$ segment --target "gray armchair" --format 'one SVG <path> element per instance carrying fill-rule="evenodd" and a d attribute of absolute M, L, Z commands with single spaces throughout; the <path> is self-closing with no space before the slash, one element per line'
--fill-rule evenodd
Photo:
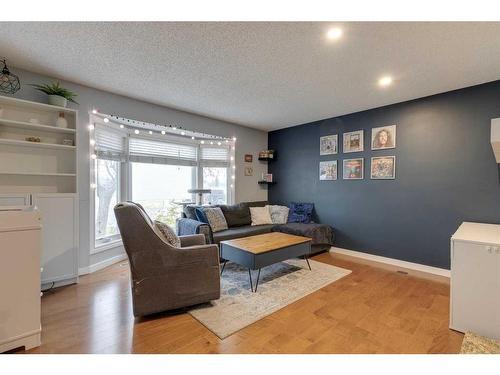
<path fill-rule="evenodd" d="M 131 284 L 134 316 L 141 316 L 202 303 L 220 298 L 220 280 L 218 247 L 214 245 L 206 245 L 204 235 L 181 236 L 181 248 L 175 248 L 167 243 L 157 234 L 149 217 L 140 205 L 130 202 L 124 202 L 116 205 L 114 210 L 124 246 L 129 260 L 131 273 Z"/>

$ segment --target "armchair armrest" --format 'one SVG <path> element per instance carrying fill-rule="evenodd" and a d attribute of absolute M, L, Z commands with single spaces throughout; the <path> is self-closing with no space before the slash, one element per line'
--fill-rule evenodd
<path fill-rule="evenodd" d="M 210 266 L 214 266 L 219 267 L 219 255 L 218 246 L 214 244 L 209 245 L 198 245 L 180 248 L 175 248 L 173 251 L 175 255 L 178 264 L 184 264 L 205 263 Z"/>
<path fill-rule="evenodd" d="M 180 236 L 181 246 L 183 248 L 198 245 L 204 245 L 206 244 L 206 240 L 204 235 L 202 234 L 194 234 L 192 235 L 188 235 Z"/>

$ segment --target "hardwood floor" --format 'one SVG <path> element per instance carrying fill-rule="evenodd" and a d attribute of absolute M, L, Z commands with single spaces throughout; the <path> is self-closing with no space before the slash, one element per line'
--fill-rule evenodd
<path fill-rule="evenodd" d="M 340 258 L 325 252 L 312 259 L 350 269 L 353 273 L 253 324 L 225 339 L 221 340 L 188 314 L 183 312 L 161 314 L 148 318 L 134 319 L 132 314 L 128 264 L 123 262 L 93 274 L 81 277 L 79 284 L 60 288 L 42 298 L 42 346 L 28 353 L 458 353 L 464 335 L 448 329 L 449 303 L 449 285 L 442 283 Z"/>

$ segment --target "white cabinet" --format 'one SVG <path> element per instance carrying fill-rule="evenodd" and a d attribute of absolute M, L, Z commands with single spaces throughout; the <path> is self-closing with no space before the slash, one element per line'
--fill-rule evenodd
<path fill-rule="evenodd" d="M 490 338 L 500 339 L 500 225 L 464 222 L 452 237 L 451 242 L 451 273 L 450 328 L 462 332 L 471 331 Z"/>
<path fill-rule="evenodd" d="M 64 280 L 77 281 L 78 273 L 78 231 L 77 214 L 78 210 L 76 194 L 43 194 L 33 194 L 33 205 L 40 211 L 42 227 L 42 284 L 59 282 Z"/>
<path fill-rule="evenodd" d="M 4 210 L 0 208 L 0 353 L 22 346 L 29 349 L 40 345 L 40 336 L 41 332 L 40 319 L 40 251 L 41 231 L 39 213 L 31 209 Z"/>

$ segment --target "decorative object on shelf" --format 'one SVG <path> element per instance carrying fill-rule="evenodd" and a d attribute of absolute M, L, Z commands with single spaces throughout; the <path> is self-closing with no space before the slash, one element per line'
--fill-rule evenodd
<path fill-rule="evenodd" d="M 71 139 L 63 139 L 62 143 L 63 145 L 72 146 L 74 145 L 74 141 Z"/>
<path fill-rule="evenodd" d="M 349 132 L 343 134 L 343 152 L 346 153 L 355 152 L 359 152 L 364 151 L 364 130 L 359 130 L 357 131 Z"/>
<path fill-rule="evenodd" d="M 259 160 L 273 160 L 275 157 L 275 151 L 273 150 L 265 150 L 260 152 L 259 153 Z"/>
<path fill-rule="evenodd" d="M 364 158 L 357 158 L 355 159 L 343 159 L 343 179 L 349 180 L 354 179 L 364 179 Z"/>
<path fill-rule="evenodd" d="M 338 152 L 338 135 L 330 135 L 326 136 L 320 137 L 320 155 L 326 155 L 337 154 Z"/>
<path fill-rule="evenodd" d="M 244 170 L 244 175 L 247 176 L 253 176 L 253 167 L 245 167 Z"/>
<path fill-rule="evenodd" d="M 390 126 L 374 128 L 372 130 L 371 143 L 372 141 L 372 150 L 388 149 L 396 147 L 396 125 L 392 125 Z"/>
<path fill-rule="evenodd" d="M 68 101 L 77 104 L 79 104 L 73 99 L 78 95 L 60 86 L 60 82 L 58 81 L 50 84 L 45 84 L 41 85 L 37 84 L 30 84 L 38 90 L 48 95 L 48 100 L 49 104 L 66 108 Z"/>
<path fill-rule="evenodd" d="M 39 120 L 36 118 L 30 118 L 29 121 L 29 123 L 34 124 L 39 124 Z"/>
<path fill-rule="evenodd" d="M 67 128 L 68 126 L 67 120 L 65 118 L 65 114 L 62 112 L 60 112 L 57 120 L 56 121 L 56 126 L 60 128 Z"/>
<path fill-rule="evenodd" d="M 333 160 L 335 161 L 321 161 L 319 165 L 320 172 L 319 179 L 322 180 L 337 180 L 337 160 Z"/>
<path fill-rule="evenodd" d="M 273 182 L 273 175 L 268 173 L 262 173 L 262 181 L 269 182 Z"/>
<path fill-rule="evenodd" d="M 383 180 L 388 179 L 395 179 L 395 156 L 385 156 L 381 157 L 371 157 L 371 179 L 379 179 Z"/>
<path fill-rule="evenodd" d="M 10 71 L 6 64 L 6 60 L 5 57 L 2 61 L 4 65 L 0 74 L 0 92 L 9 94 L 13 94 L 17 92 L 20 88 L 20 82 L 18 76 L 10 72 Z"/>
<path fill-rule="evenodd" d="M 202 205 L 203 203 L 203 194 L 211 194 L 211 189 L 188 189 L 188 193 L 192 194 L 196 194 L 196 205 Z"/>
<path fill-rule="evenodd" d="M 253 161 L 253 155 L 251 154 L 245 154 L 244 159 L 245 162 L 252 163 Z"/>
<path fill-rule="evenodd" d="M 40 137 L 26 137 L 25 140 L 29 142 L 33 142 L 40 143 L 41 141 Z"/>

